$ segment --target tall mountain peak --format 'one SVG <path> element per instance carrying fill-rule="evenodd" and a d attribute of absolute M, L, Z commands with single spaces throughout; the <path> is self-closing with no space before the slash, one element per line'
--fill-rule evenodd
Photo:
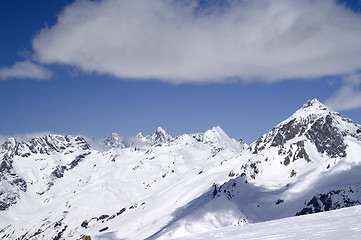
<path fill-rule="evenodd" d="M 321 103 L 318 99 L 314 98 L 315 99 L 309 100 L 302 106 L 302 108 L 315 107 L 326 107 L 325 105 Z"/>
<path fill-rule="evenodd" d="M 151 146 L 160 144 L 164 142 L 166 142 L 172 138 L 162 127 L 158 126 L 154 133 L 152 135 L 148 134 L 145 136 L 140 132 L 138 133 L 137 138 L 138 139 L 147 144 L 150 144 Z M 131 145 L 137 144 L 133 142 Z"/>
<path fill-rule="evenodd" d="M 125 145 L 121 137 L 116 133 L 112 133 L 110 136 L 103 141 L 101 142 L 101 146 L 102 145 L 107 148 L 125 148 Z"/>
<path fill-rule="evenodd" d="M 153 145 L 160 144 L 169 140 L 172 138 L 162 127 L 158 126 L 155 132 L 151 135 L 146 136 L 147 140 L 148 138 L 149 140 L 152 146 Z"/>
<path fill-rule="evenodd" d="M 251 145 L 251 151 L 255 153 L 266 148 L 284 146 L 284 144 L 297 138 L 299 142 L 307 140 L 313 143 L 321 154 L 325 152 L 330 157 L 346 157 L 346 149 L 347 145 L 344 141 L 345 136 L 357 137 L 356 134 L 359 127 L 357 124 L 352 121 L 341 116 L 339 113 L 331 111 L 328 107 L 323 104 L 316 99 L 308 101 L 290 117 L 279 124 Z"/>
<path fill-rule="evenodd" d="M 310 116 L 311 115 L 323 115 L 328 114 L 331 112 L 332 112 L 328 107 L 316 99 L 311 99 L 313 100 L 308 100 L 305 104 L 290 117 L 293 118 L 306 118 Z"/>
<path fill-rule="evenodd" d="M 9 138 L 2 144 L 1 149 L 6 150 L 10 150 L 15 148 L 17 144 L 17 140 L 15 138 L 11 137 Z"/>
<path fill-rule="evenodd" d="M 224 149 L 229 148 L 236 152 L 243 149 L 247 147 L 246 143 L 239 142 L 229 137 L 220 126 L 214 126 L 216 127 L 212 127 L 212 129 L 206 131 L 202 136 L 202 141 L 206 143 L 208 143 L 219 149 Z"/>

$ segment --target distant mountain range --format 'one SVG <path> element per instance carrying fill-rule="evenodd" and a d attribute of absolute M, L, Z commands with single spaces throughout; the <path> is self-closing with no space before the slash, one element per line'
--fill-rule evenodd
<path fill-rule="evenodd" d="M 282 122 L 249 146 L 242 141 L 233 140 L 218 126 L 203 133 L 189 134 L 172 137 L 159 126 L 152 135 L 139 135 L 126 143 L 121 137 L 114 133 L 96 147 L 82 136 L 75 136 L 50 134 L 34 138 L 29 141 L 19 141 L 14 138 L 7 139 L 0 147 L 0 239 L 79 239 L 83 236 L 90 236 L 94 239 L 160 239 L 181 238 L 193 233 L 229 226 L 236 226 L 353 206 L 361 204 L 361 126 L 333 111 L 315 99 L 307 102 L 289 118 Z"/>

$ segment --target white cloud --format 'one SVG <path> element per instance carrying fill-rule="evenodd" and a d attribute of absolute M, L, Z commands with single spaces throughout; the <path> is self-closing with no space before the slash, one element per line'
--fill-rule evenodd
<path fill-rule="evenodd" d="M 49 78 L 52 74 L 51 71 L 37 64 L 31 62 L 27 60 L 27 61 L 16 62 L 13 66 L 9 67 L 4 67 L 0 69 L 0 79 L 4 80 L 12 78 L 28 78 L 37 79 L 41 80 Z"/>
<path fill-rule="evenodd" d="M 326 105 L 337 111 L 356 109 L 361 107 L 361 91 L 360 87 L 361 83 L 361 74 L 356 74 L 349 76 L 344 79 L 344 84 L 331 98 L 326 101 Z"/>
<path fill-rule="evenodd" d="M 361 68 L 361 16 L 332 0 L 317 1 L 309 0 L 280 0 L 276 1 L 260 0 L 223 1 L 222 8 L 214 4 L 198 6 L 196 1 L 144 0 L 112 0 L 92 1 L 82 0 L 74 3 L 66 7 L 55 25 L 49 28 L 45 28 L 33 39 L 33 47 L 37 61 L 47 64 L 52 63 L 67 64 L 78 67 L 84 71 L 110 74 L 119 77 L 141 78 L 145 79 L 156 78 L 176 83 L 183 82 L 198 82 L 221 81 L 239 77 L 246 81 L 261 80 L 270 82 L 288 78 L 310 78 L 327 75 L 349 73 Z"/>

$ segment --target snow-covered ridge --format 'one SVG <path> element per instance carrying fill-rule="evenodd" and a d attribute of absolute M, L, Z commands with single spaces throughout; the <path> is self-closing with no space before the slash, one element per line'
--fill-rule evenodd
<path fill-rule="evenodd" d="M 149 135 L 143 136 L 142 132 L 138 133 L 137 138 L 141 141 L 152 146 L 157 145 L 159 145 L 170 140 L 172 137 L 162 128 L 161 127 L 157 127 L 156 131 L 151 135 L 147 134 Z M 135 144 L 134 142 L 133 145 Z"/>
<path fill-rule="evenodd" d="M 89 232 L 93 234 L 105 223 L 131 230 L 126 236 L 131 239 L 149 236 L 164 225 L 175 210 L 182 207 L 200 196 L 201 202 L 210 200 L 214 183 L 220 184 L 228 180 L 229 169 L 237 165 L 236 161 L 224 161 L 240 154 L 242 149 L 237 141 L 230 139 L 219 126 L 201 134 L 184 135 L 173 138 L 159 127 L 152 135 L 138 135 L 137 139 L 143 140 L 144 145 L 136 141 L 124 147 L 121 138 L 114 133 L 105 141 L 107 149 L 103 151 L 94 150 L 83 137 L 78 136 L 48 135 L 37 137 L 25 142 L 10 139 L 3 144 L 0 157 L 2 162 L 8 161 L 8 171 L 1 172 L 3 180 L 0 191 L 3 211 L 0 215 L 0 224 L 7 227 L 0 230 L 0 236 L 23 239 L 62 237 L 68 239 L 79 238 L 82 233 Z M 149 215 L 141 225 L 144 229 L 139 232 L 133 225 L 139 215 Z M 155 215 L 151 213 L 161 206 L 164 211 Z M 155 223 L 153 216 L 162 220 Z M 200 135 L 204 141 L 195 137 Z M 16 220 L 20 218 L 25 220 L 21 222 Z M 38 219 L 29 221 L 26 216 L 30 219 Z"/>
<path fill-rule="evenodd" d="M 110 136 L 100 143 L 106 148 L 124 148 L 126 147 L 125 143 L 124 143 L 122 138 L 116 133 L 112 133 Z"/>
<path fill-rule="evenodd" d="M 14 156 L 19 156 L 26 157 L 32 154 L 46 154 L 48 155 L 52 152 L 62 153 L 67 150 L 70 151 L 74 151 L 78 149 L 86 150 L 90 149 L 90 146 L 84 138 L 80 136 L 73 137 L 69 135 L 62 135 L 50 134 L 43 136 L 34 138 L 27 142 L 19 142 L 14 138 L 10 138 L 5 141 L 1 147 L 1 155 Z"/>
<path fill-rule="evenodd" d="M 103 149 L 94 147 L 92 142 L 81 136 L 46 134 L 27 141 L 19 141 L 15 138 L 10 138 L 0 146 L 0 238 L 9 239 L 78 239 L 84 234 L 96 239 L 167 239 L 177 237 L 184 238 L 190 234 L 228 226 L 238 226 L 287 217 L 352 206 L 361 204 L 360 170 L 361 166 L 361 126 L 329 109 L 317 100 L 310 100 L 289 118 L 279 124 L 250 146 L 230 138 L 218 125 L 203 133 L 188 134 L 172 137 L 159 126 L 153 134 L 144 135 L 140 133 L 137 137 L 127 140 L 114 133 L 101 143 Z"/>
<path fill-rule="evenodd" d="M 21 196 L 21 192 L 26 192 L 31 184 L 35 181 L 39 182 L 36 193 L 42 194 L 53 186 L 56 179 L 62 177 L 65 172 L 75 167 L 86 155 L 90 154 L 90 146 L 83 137 L 79 136 L 49 134 L 44 136 L 34 138 L 26 142 L 21 141 L 19 142 L 14 138 L 9 138 L 1 145 L 0 152 L 1 169 L 0 174 L 2 181 L 0 188 L 0 210 L 6 210 L 12 205 L 16 204 Z M 33 166 L 29 166 L 32 162 L 33 158 L 36 162 Z M 25 164 L 20 164 L 20 160 Z"/>

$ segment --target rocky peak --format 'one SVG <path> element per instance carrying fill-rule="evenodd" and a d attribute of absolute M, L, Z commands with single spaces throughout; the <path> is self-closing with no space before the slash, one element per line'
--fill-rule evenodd
<path fill-rule="evenodd" d="M 66 151 L 66 150 L 73 151 L 77 149 L 85 150 L 89 150 L 90 146 L 84 138 L 80 136 L 73 137 L 69 135 L 63 135 L 50 134 L 43 136 L 34 138 L 27 142 L 19 142 L 13 138 L 9 138 L 1 147 L 1 151 L 3 155 L 9 157 L 18 156 L 27 157 L 32 154 L 43 154 L 50 155 L 51 152 L 56 152 L 60 153 Z"/>
<path fill-rule="evenodd" d="M 320 103 L 316 98 L 308 101 L 288 119 L 280 123 L 269 132 L 261 137 L 261 138 L 251 145 L 250 149 L 254 154 L 266 148 L 282 146 L 289 141 L 298 137 L 300 142 L 307 140 L 313 143 L 317 148 L 320 153 L 325 153 L 330 157 L 346 157 L 346 148 L 347 146 L 344 141 L 344 137 L 348 134 L 358 130 L 356 130 L 357 124 L 349 120 L 344 118 L 338 113 L 330 111 L 324 104 Z"/>
<path fill-rule="evenodd" d="M 247 144 L 242 141 L 236 141 L 236 140 L 229 137 L 223 130 L 220 126 L 216 126 L 211 129 L 206 131 L 205 133 L 201 133 L 195 134 L 193 136 L 196 140 L 210 145 L 213 148 L 214 152 L 218 152 L 221 150 L 229 148 L 230 149 L 234 152 L 239 152 L 244 149 L 248 147 Z"/>
<path fill-rule="evenodd" d="M 111 135 L 102 142 L 101 143 L 104 147 L 109 148 L 125 148 L 125 145 L 121 137 L 116 133 L 112 133 Z"/>
<path fill-rule="evenodd" d="M 225 139 L 229 138 L 227 134 L 223 131 L 220 126 L 216 126 L 211 129 L 206 131 L 203 136 L 203 141 L 206 142 L 220 142 L 224 139 L 227 138 Z"/>
<path fill-rule="evenodd" d="M 155 132 L 151 135 L 147 135 L 146 137 L 149 141 L 152 144 L 150 145 L 155 145 L 160 144 L 169 140 L 172 138 L 163 128 L 159 127 L 158 127 Z"/>
<path fill-rule="evenodd" d="M 151 135 L 147 134 L 149 135 L 143 136 L 142 132 L 138 133 L 137 138 L 143 142 L 152 145 L 157 145 L 168 141 L 172 138 L 163 128 L 159 127 L 157 127 L 156 131 Z"/>
<path fill-rule="evenodd" d="M 15 149 L 16 146 L 18 142 L 17 141 L 15 138 L 11 137 L 12 138 L 9 138 L 2 144 L 1 149 L 7 151 Z"/>
<path fill-rule="evenodd" d="M 325 105 L 316 99 L 312 99 L 314 100 L 309 100 L 298 110 L 290 117 L 293 118 L 306 118 L 310 116 L 311 115 L 312 116 L 330 114 L 331 110 Z"/>
<path fill-rule="evenodd" d="M 321 109 L 323 109 L 328 108 L 317 99 L 311 99 L 313 100 L 309 100 L 300 108 L 303 109 L 309 108 L 311 107 Z"/>
<path fill-rule="evenodd" d="M 62 152 L 68 148 L 70 147 L 75 148 L 79 148 L 83 150 L 86 150 L 90 149 L 90 146 L 85 139 L 81 136 L 75 136 L 73 137 L 69 135 L 64 135 L 50 134 L 45 136 L 34 138 L 30 140 L 28 146 L 33 153 L 44 153 L 48 154 L 52 151 L 58 152 Z"/>

